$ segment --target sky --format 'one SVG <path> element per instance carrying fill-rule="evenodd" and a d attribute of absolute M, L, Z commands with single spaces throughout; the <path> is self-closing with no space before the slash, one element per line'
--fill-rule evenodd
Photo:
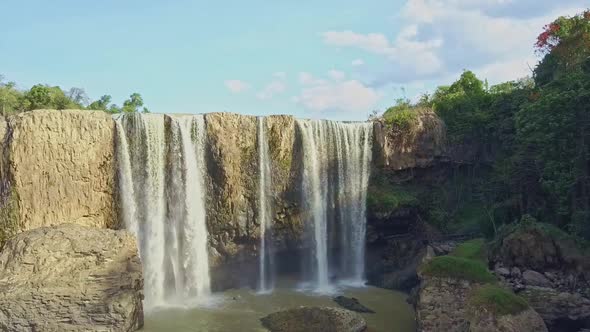
<path fill-rule="evenodd" d="M 561 15 L 574 15 L 589 5 L 580 0 L 408 0 L 404 1 L 294 0 L 188 1 L 124 0 L 79 1 L 71 0 L 0 0 L 0 19 L 3 31 L 0 41 L 0 73 L 23 89 L 38 83 L 83 88 L 92 100 L 108 93 L 119 106 L 132 92 L 140 92 L 149 110 L 159 113 L 199 113 L 224 111 L 255 115 L 290 114 L 303 118 L 323 118 L 339 120 L 365 120 L 373 110 L 383 111 L 398 98 L 417 99 L 421 94 L 434 91 L 437 86 L 452 83 L 467 68 L 491 84 L 526 77 L 539 59 L 534 55 L 533 45 L 543 26 Z"/>

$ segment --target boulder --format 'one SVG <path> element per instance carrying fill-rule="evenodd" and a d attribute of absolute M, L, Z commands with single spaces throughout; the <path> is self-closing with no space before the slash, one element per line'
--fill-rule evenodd
<path fill-rule="evenodd" d="M 262 325 L 272 332 L 363 332 L 367 327 L 366 322 L 360 315 L 348 310 L 328 307 L 301 307 L 282 311 L 273 313 L 261 319 Z"/>
<path fill-rule="evenodd" d="M 63 224 L 58 226 L 39 228 L 18 234 L 6 243 L 0 255 L 0 331 L 135 331 L 143 326 L 143 280 L 140 260 L 135 240 L 128 232 L 86 227 L 72 224 Z"/>
<path fill-rule="evenodd" d="M 542 274 L 538 272 L 530 270 L 526 270 L 528 271 L 523 272 L 522 277 L 526 285 L 542 287 L 551 287 L 552 285 L 550 281 Z"/>
<path fill-rule="evenodd" d="M 549 328 L 554 327 L 557 325 L 570 324 L 587 328 L 590 328 L 590 300 L 577 294 L 562 292 L 549 288 L 533 287 L 528 287 L 518 294 L 526 299 L 530 306 L 538 312 Z"/>
<path fill-rule="evenodd" d="M 360 303 L 358 299 L 354 298 L 350 298 L 343 296 L 338 296 L 332 299 L 342 307 L 349 310 L 362 313 L 374 313 L 376 312 L 372 310 Z"/>
<path fill-rule="evenodd" d="M 496 316 L 491 313 L 482 311 L 474 313 L 470 321 L 469 332 L 488 332 L 492 331 L 513 332 L 547 332 L 547 328 L 539 314 L 534 310 L 529 308 L 529 309 L 514 315 L 510 315 Z"/>

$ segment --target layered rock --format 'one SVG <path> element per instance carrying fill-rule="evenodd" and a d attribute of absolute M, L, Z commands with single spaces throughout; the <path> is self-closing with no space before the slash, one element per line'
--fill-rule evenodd
<path fill-rule="evenodd" d="M 63 224 L 56 226 L 39 228 L 19 234 L 8 241 L 0 255 L 0 330 L 5 331 L 135 331 L 143 326 L 142 292 L 143 284 L 141 265 L 135 240 L 128 232 L 85 227 L 72 224 Z"/>
<path fill-rule="evenodd" d="M 2 120 L 2 160 L 0 168 L 0 244 L 8 237 L 18 232 L 59 223 L 74 223 L 102 228 L 116 226 L 117 218 L 115 193 L 114 136 L 114 124 L 110 116 L 104 112 L 67 110 L 61 111 L 40 110 L 22 113 Z"/>

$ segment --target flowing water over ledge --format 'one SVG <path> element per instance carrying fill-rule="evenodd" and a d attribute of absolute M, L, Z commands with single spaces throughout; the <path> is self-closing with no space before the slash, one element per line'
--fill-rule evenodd
<path fill-rule="evenodd" d="M 162 332 L 166 331 L 187 332 L 220 332 L 239 331 L 248 332 L 265 331 L 260 322 L 260 318 L 276 311 L 304 306 L 326 306 L 339 307 L 329 296 L 320 296 L 296 290 L 294 282 L 281 280 L 272 293 L 261 295 L 250 289 L 232 289 L 218 295 L 211 302 L 216 303 L 210 306 L 187 309 L 174 308 L 168 309 L 163 309 L 146 314 L 144 332 Z M 406 301 L 407 295 L 403 293 L 374 287 L 342 289 L 341 295 L 358 298 L 361 303 L 374 310 L 376 314 L 361 314 L 367 322 L 369 328 L 367 332 L 385 332 L 389 331 L 404 332 L 415 331 L 414 313 L 412 307 Z"/>

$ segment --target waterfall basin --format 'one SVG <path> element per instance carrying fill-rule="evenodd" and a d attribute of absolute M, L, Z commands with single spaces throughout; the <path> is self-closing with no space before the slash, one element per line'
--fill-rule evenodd
<path fill-rule="evenodd" d="M 246 332 L 267 331 L 260 323 L 261 318 L 273 312 L 303 306 L 322 306 L 339 307 L 332 299 L 333 295 L 319 295 L 315 293 L 298 290 L 295 282 L 284 280 L 279 280 L 273 292 L 263 294 L 248 288 L 232 289 L 216 294 L 209 305 L 187 308 L 163 308 L 145 313 L 145 326 L 143 331 L 150 332 L 174 331 L 179 332 L 215 332 L 242 331 Z M 369 332 L 385 332 L 389 331 L 404 332 L 415 331 L 416 327 L 413 308 L 406 302 L 407 294 L 395 291 L 369 286 L 359 288 L 338 288 L 338 295 L 357 298 L 362 304 L 375 311 L 375 314 L 360 314 L 367 322 Z"/>

